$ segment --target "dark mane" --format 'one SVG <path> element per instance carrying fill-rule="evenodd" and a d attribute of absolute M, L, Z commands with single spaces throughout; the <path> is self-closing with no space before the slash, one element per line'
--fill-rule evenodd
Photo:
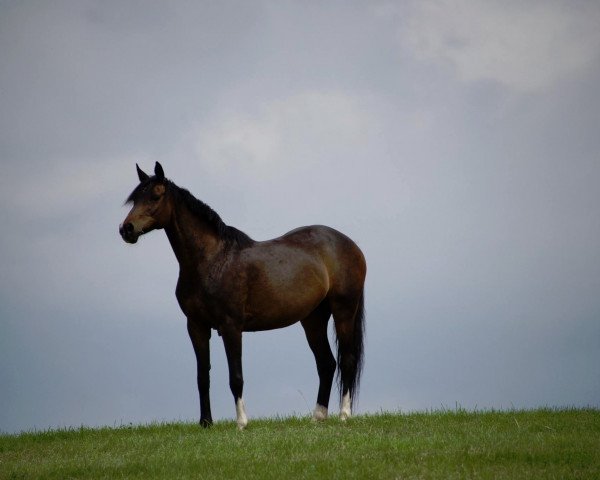
<path fill-rule="evenodd" d="M 226 225 L 218 214 L 208 205 L 195 197 L 187 190 L 178 186 L 168 179 L 166 181 L 169 191 L 173 194 L 175 201 L 179 201 L 186 205 L 190 212 L 197 216 L 214 228 L 220 238 L 227 242 L 233 243 L 240 247 L 245 247 L 255 243 L 248 235 L 234 227 Z"/>
<path fill-rule="evenodd" d="M 176 202 L 181 202 L 195 215 L 213 227 L 218 236 L 224 241 L 235 244 L 240 247 L 245 247 L 255 243 L 248 235 L 234 227 L 226 225 L 215 211 L 209 206 L 200 200 L 196 198 L 187 190 L 178 186 L 170 180 L 165 179 L 164 182 L 168 189 L 173 195 Z M 125 203 L 133 203 L 143 194 L 149 185 L 156 181 L 156 177 L 153 176 L 142 182 L 134 189 L 128 197 Z"/>

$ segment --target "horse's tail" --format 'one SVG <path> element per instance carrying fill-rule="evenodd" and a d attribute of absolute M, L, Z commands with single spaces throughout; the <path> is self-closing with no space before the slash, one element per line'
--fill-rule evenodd
<path fill-rule="evenodd" d="M 340 404 L 345 393 L 349 393 L 350 397 L 350 404 L 354 406 L 358 398 L 361 375 L 364 361 L 365 312 L 364 303 L 364 286 L 360 293 L 356 310 L 349 329 L 336 329 L 337 333 L 336 337 L 337 349 L 337 380 L 340 398 Z"/>

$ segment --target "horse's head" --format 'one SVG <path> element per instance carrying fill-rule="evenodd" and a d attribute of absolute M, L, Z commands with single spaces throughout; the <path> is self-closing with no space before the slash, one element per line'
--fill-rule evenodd
<path fill-rule="evenodd" d="M 126 203 L 134 203 L 132 208 L 119 228 L 119 232 L 124 240 L 129 243 L 136 243 L 140 236 L 152 230 L 163 228 L 167 225 L 170 219 L 172 210 L 168 193 L 168 182 L 165 178 L 162 166 L 156 161 L 154 176 L 151 177 L 145 173 L 136 165 L 138 175 L 140 182 L 127 199 Z"/>

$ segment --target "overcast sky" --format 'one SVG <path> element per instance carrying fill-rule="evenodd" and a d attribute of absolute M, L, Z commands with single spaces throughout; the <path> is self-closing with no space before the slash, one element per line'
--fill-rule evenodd
<path fill-rule="evenodd" d="M 0 1 L 0 392 L 0 430 L 6 432 L 62 426 L 111 425 L 168 420 L 198 420 L 194 354 L 174 294 L 178 268 L 164 232 L 152 232 L 135 245 L 124 244 L 116 230 L 128 211 L 122 202 L 137 183 L 135 163 L 151 173 L 155 160 L 161 161 L 167 176 L 213 207 L 225 221 L 261 241 L 305 224 L 328 224 L 346 233 L 362 247 L 368 261 L 366 361 L 358 412 L 405 411 L 438 408 L 528 408 L 544 406 L 600 406 L 600 8 L 597 1 L 438 1 L 298 2 Z M 317 395 L 317 372 L 301 326 L 244 336 L 245 396 L 249 417 L 310 413 Z M 212 405 L 215 419 L 235 418 L 222 343 L 216 334 L 212 342 Z"/>

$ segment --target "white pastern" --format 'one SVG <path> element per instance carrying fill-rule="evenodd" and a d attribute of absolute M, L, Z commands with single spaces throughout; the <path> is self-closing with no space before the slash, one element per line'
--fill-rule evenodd
<path fill-rule="evenodd" d="M 346 421 L 347 419 L 351 417 L 351 405 L 350 396 L 349 392 L 343 396 L 342 400 L 342 404 L 340 414 L 340 418 L 342 421 Z"/>
<path fill-rule="evenodd" d="M 245 405 L 243 399 L 239 398 L 236 402 L 236 408 L 237 426 L 239 430 L 243 430 L 247 425 L 248 421 L 245 409 Z"/>
<path fill-rule="evenodd" d="M 313 414 L 313 418 L 312 416 L 313 421 L 322 421 L 326 420 L 328 415 L 328 411 L 327 407 L 325 407 L 319 404 L 316 404 Z"/>

